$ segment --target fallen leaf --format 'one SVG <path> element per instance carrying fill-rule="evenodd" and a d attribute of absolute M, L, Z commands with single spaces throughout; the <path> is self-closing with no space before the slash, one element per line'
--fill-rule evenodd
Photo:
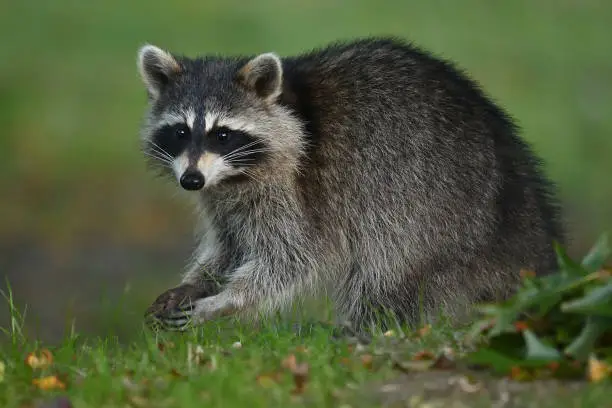
<path fill-rule="evenodd" d="M 520 275 L 521 279 L 535 278 L 536 274 L 535 272 L 531 270 L 521 269 L 520 271 Z"/>
<path fill-rule="evenodd" d="M 383 335 L 386 337 L 391 337 L 395 336 L 395 332 L 393 330 L 390 330 L 386 331 Z"/>
<path fill-rule="evenodd" d="M 509 377 L 513 380 L 518 381 L 525 381 L 531 379 L 531 377 L 530 373 L 526 370 L 518 366 L 513 366 L 510 371 Z"/>
<path fill-rule="evenodd" d="M 351 359 L 350 359 L 346 357 L 342 357 L 340 360 L 340 364 L 345 365 L 343 366 L 349 367 L 353 364 L 352 363 Z"/>
<path fill-rule="evenodd" d="M 590 356 L 588 362 L 588 375 L 589 381 L 594 382 L 599 382 L 606 378 L 612 371 L 611 367 L 603 361 L 599 360 L 593 356 Z"/>
<path fill-rule="evenodd" d="M 392 368 L 401 371 L 405 373 L 410 373 L 416 371 L 425 371 L 430 369 L 434 362 L 433 360 L 419 360 L 415 361 L 405 361 L 407 362 L 393 361 Z"/>
<path fill-rule="evenodd" d="M 431 325 L 428 324 L 422 327 L 423 328 L 418 329 L 417 334 L 421 337 L 423 337 L 430 333 L 431 329 Z"/>
<path fill-rule="evenodd" d="M 122 383 L 125 388 L 131 391 L 135 392 L 140 390 L 140 386 L 132 380 L 132 378 L 130 374 L 126 375 L 122 378 Z"/>
<path fill-rule="evenodd" d="M 129 399 L 130 404 L 135 407 L 140 408 L 148 407 L 151 405 L 150 404 L 147 399 L 141 396 L 135 395 L 137 396 L 131 396 Z"/>
<path fill-rule="evenodd" d="M 297 362 L 296 357 L 294 354 L 290 354 L 281 362 L 281 366 L 284 368 L 288 369 L 291 371 L 293 371 L 297 365 Z"/>
<path fill-rule="evenodd" d="M 302 345 L 300 345 L 296 347 L 295 350 L 296 353 L 303 353 L 307 354 L 309 352 L 308 348 Z"/>
<path fill-rule="evenodd" d="M 185 377 L 177 370 L 178 369 L 172 368 L 170 372 L 170 375 L 175 378 L 181 378 Z"/>
<path fill-rule="evenodd" d="M 469 393 L 474 393 L 478 391 L 483 387 L 482 383 L 470 378 L 466 376 L 462 376 L 458 379 L 458 383 L 460 387 L 464 392 Z"/>
<path fill-rule="evenodd" d="M 530 329 L 527 323 L 523 321 L 518 321 L 514 322 L 514 324 L 515 329 L 519 332 Z"/>
<path fill-rule="evenodd" d="M 51 365 L 53 361 L 53 357 L 51 353 L 48 349 L 43 349 L 37 354 L 34 352 L 29 353 L 25 359 L 26 366 L 27 365 L 34 369 L 39 369 L 47 367 Z"/>
<path fill-rule="evenodd" d="M 277 371 L 278 372 L 264 373 L 261 374 L 256 377 L 256 381 L 260 384 L 259 385 L 265 388 L 269 388 L 276 385 L 280 381 L 281 377 L 281 373 Z"/>
<path fill-rule="evenodd" d="M 174 348 L 175 346 L 176 345 L 172 342 L 165 342 L 167 343 L 158 342 L 157 345 L 158 350 L 163 353 L 167 349 Z"/>
<path fill-rule="evenodd" d="M 282 367 L 288 370 L 292 373 L 295 387 L 292 391 L 292 395 L 298 395 L 303 393 L 305 388 L 306 383 L 308 379 L 309 366 L 306 362 L 298 364 L 295 354 L 290 354 L 281 363 Z"/>
<path fill-rule="evenodd" d="M 194 347 L 191 343 L 188 343 L 187 360 L 188 358 L 188 366 L 191 370 L 192 365 L 200 365 L 205 362 L 209 362 L 205 355 L 204 350 L 199 344 Z"/>
<path fill-rule="evenodd" d="M 435 361 L 431 367 L 435 369 L 445 370 L 452 369 L 456 367 L 456 365 L 455 361 L 449 353 L 441 353 Z"/>
<path fill-rule="evenodd" d="M 428 360 L 435 360 L 435 356 L 432 352 L 425 350 L 418 352 L 414 354 L 412 359 L 415 361 Z"/>
<path fill-rule="evenodd" d="M 553 372 L 560 368 L 560 363 L 556 361 L 553 361 L 549 363 L 548 362 L 547 367 Z"/>
<path fill-rule="evenodd" d="M 36 386 L 42 390 L 49 390 L 60 389 L 64 390 L 66 387 L 65 383 L 59 380 L 57 376 L 53 375 L 54 376 L 48 376 L 32 380 L 32 384 Z"/>
<path fill-rule="evenodd" d="M 304 394 L 306 384 L 308 379 L 309 369 L 309 365 L 306 363 L 301 363 L 295 367 L 292 371 L 295 388 L 290 392 L 294 395 Z"/>
<path fill-rule="evenodd" d="M 361 356 L 361 359 L 363 367 L 369 370 L 371 370 L 373 366 L 373 359 L 372 355 L 368 354 L 365 354 Z"/>

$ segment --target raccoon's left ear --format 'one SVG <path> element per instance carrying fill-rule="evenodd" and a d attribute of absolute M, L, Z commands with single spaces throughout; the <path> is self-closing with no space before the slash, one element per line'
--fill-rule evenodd
<path fill-rule="evenodd" d="M 268 102 L 274 102 L 282 92 L 283 74 L 282 63 L 280 57 L 274 53 L 266 53 L 253 58 L 238 71 L 237 79 L 243 86 Z"/>
<path fill-rule="evenodd" d="M 181 69 L 175 58 L 169 53 L 153 45 L 148 44 L 141 47 L 138 52 L 138 66 L 139 72 L 150 96 L 155 99 L 159 96 L 163 89 L 169 82 L 173 76 L 179 73 Z"/>

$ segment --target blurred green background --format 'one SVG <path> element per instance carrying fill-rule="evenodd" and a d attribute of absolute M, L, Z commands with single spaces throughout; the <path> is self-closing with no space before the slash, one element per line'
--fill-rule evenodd
<path fill-rule="evenodd" d="M 549 175 L 559 183 L 573 240 L 569 248 L 576 254 L 586 249 L 600 232 L 612 227 L 612 47 L 612 2 L 587 0 L 475 1 L 341 1 L 327 0 L 281 1 L 136 1 L 1 0 L 0 9 L 0 271 L 10 283 L 19 308 L 27 307 L 28 328 L 33 335 L 52 340 L 62 337 L 65 327 L 75 320 L 77 329 L 91 335 L 112 332 L 128 338 L 147 304 L 163 289 L 175 283 L 191 248 L 191 208 L 173 184 L 154 178 L 146 170 L 138 146 L 138 127 L 147 101 L 136 68 L 136 50 L 146 41 L 189 56 L 201 53 L 252 53 L 274 51 L 283 54 L 297 53 L 339 39 L 378 34 L 402 35 L 441 56 L 455 60 L 518 120 L 525 136 L 546 161 Z M 0 325 L 8 321 L 8 306 L 0 305 Z"/>

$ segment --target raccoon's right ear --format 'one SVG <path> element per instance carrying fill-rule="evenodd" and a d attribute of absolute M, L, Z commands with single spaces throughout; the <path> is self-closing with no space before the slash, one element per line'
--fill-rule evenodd
<path fill-rule="evenodd" d="M 237 78 L 238 82 L 254 93 L 258 96 L 269 102 L 273 102 L 282 93 L 283 73 L 282 63 L 278 55 L 274 53 L 264 53 L 252 59 L 248 62 L 238 71 Z"/>
<path fill-rule="evenodd" d="M 172 77 L 180 72 L 180 66 L 174 57 L 169 53 L 153 45 L 148 44 L 141 47 L 138 52 L 138 70 L 150 96 L 154 99 L 158 97 L 163 89 L 170 81 Z"/>

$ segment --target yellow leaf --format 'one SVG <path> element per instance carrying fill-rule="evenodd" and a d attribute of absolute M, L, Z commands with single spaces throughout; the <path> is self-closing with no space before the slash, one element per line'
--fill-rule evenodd
<path fill-rule="evenodd" d="M 51 353 L 48 349 L 43 349 L 37 354 L 32 352 L 27 355 L 25 359 L 25 363 L 34 369 L 39 369 L 47 367 L 51 365 L 53 361 L 53 357 Z"/>
<path fill-rule="evenodd" d="M 5 366 L 4 362 L 0 361 L 0 382 L 1 384 L 4 380 L 5 368 Z"/>
<path fill-rule="evenodd" d="M 430 333 L 431 329 L 431 325 L 427 324 L 428 325 L 425 325 L 419 329 L 417 331 L 418 336 L 423 337 Z"/>
<path fill-rule="evenodd" d="M 606 378 L 611 371 L 611 367 L 604 362 L 596 359 L 594 356 L 590 356 L 588 363 L 588 377 L 591 382 L 598 382 Z"/>
<path fill-rule="evenodd" d="M 55 376 L 46 376 L 48 377 L 43 377 L 39 379 L 33 379 L 32 382 L 33 384 L 42 390 L 65 389 L 66 387 L 64 383 Z"/>
<path fill-rule="evenodd" d="M 256 379 L 260 386 L 264 387 L 265 388 L 270 388 L 274 386 L 279 382 L 280 378 L 280 377 L 279 373 L 274 372 L 276 373 L 266 373 L 258 375 Z"/>
<path fill-rule="evenodd" d="M 373 356 L 369 354 L 365 354 L 361 356 L 361 359 L 363 367 L 369 370 L 371 370 L 373 366 Z"/>

